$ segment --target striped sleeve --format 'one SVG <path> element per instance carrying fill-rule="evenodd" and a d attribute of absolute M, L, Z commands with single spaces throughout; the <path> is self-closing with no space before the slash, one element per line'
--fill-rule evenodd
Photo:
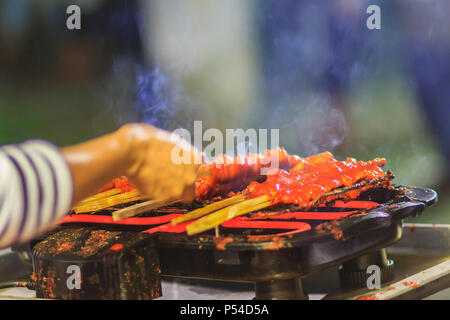
<path fill-rule="evenodd" d="M 35 236 L 52 228 L 70 209 L 73 192 L 72 177 L 68 166 L 57 147 L 45 141 L 35 140 L 16 145 L 7 145 L 0 148 L 0 249 L 16 243 L 24 242 L 31 239 Z"/>

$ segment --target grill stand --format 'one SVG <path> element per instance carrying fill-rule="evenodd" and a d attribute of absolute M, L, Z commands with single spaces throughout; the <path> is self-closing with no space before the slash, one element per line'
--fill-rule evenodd
<path fill-rule="evenodd" d="M 393 261 L 387 259 L 386 250 L 387 249 L 383 248 L 382 249 L 365 254 L 344 263 L 341 265 L 339 272 L 340 283 L 343 288 L 362 288 L 367 287 L 367 280 L 374 273 L 368 269 L 371 266 L 378 266 L 380 269 L 380 283 L 385 283 L 391 281 L 394 277 L 394 265 Z"/>
<path fill-rule="evenodd" d="M 340 284 L 344 288 L 363 288 L 367 286 L 367 279 L 372 274 L 367 272 L 367 268 L 372 265 L 380 267 L 381 284 L 391 281 L 394 277 L 394 265 L 392 260 L 387 259 L 386 248 L 381 249 L 365 254 L 343 263 L 339 271 Z M 287 279 L 274 279 L 267 281 L 259 281 L 255 282 L 255 300 L 308 300 L 308 295 L 304 293 L 301 277 L 296 277 Z"/>
<path fill-rule="evenodd" d="M 266 281 L 255 282 L 255 299 L 258 300 L 308 300 L 308 296 L 304 293 L 302 284 L 300 276 L 295 278 L 287 279 L 277 279 Z"/>

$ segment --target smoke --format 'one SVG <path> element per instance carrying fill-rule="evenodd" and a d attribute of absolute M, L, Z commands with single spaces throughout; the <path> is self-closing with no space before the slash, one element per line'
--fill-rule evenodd
<path fill-rule="evenodd" d="M 172 83 L 166 74 L 157 66 L 153 70 L 149 70 L 140 65 L 136 65 L 136 72 L 135 109 L 139 119 L 144 122 L 158 127 L 167 129 L 173 124 L 174 118 L 180 106 L 182 94 L 182 88 L 180 83 Z"/>
<path fill-rule="evenodd" d="M 336 10 L 326 1 L 302 3 L 289 1 L 282 5 L 276 1 L 264 6 L 262 23 L 265 27 L 264 36 L 260 39 L 262 52 L 262 81 L 264 94 L 265 110 L 259 110 L 251 120 L 255 128 L 280 128 L 281 144 L 291 152 L 309 154 L 327 150 L 332 150 L 342 142 L 347 134 L 347 124 L 343 111 L 348 106 L 336 104 L 330 96 L 337 92 L 349 92 L 365 72 L 366 60 L 368 50 L 361 51 L 361 42 L 365 35 L 361 20 L 366 16 L 343 12 L 340 20 Z M 188 79 L 192 70 L 181 70 L 169 63 L 148 67 L 128 61 L 116 60 L 114 66 L 108 100 L 108 109 L 115 117 L 119 124 L 134 121 L 142 121 L 169 130 L 184 128 L 191 130 L 194 120 L 212 118 L 216 124 L 221 122 L 217 109 L 205 108 L 199 105 L 198 101 L 193 101 L 184 87 L 183 79 Z M 244 144 L 238 147 L 238 153 L 248 153 L 249 146 Z M 195 94 L 199 98 L 197 92 L 191 93 L 195 85 L 190 84 L 191 94 Z M 177 65 L 184 65 L 184 62 L 177 61 Z M 224 123 L 230 124 L 230 120 L 224 119 Z M 211 115 L 205 114 L 210 109 Z"/>
<path fill-rule="evenodd" d="M 326 94 L 319 94 L 310 99 L 312 101 L 301 103 L 292 101 L 290 106 L 282 105 L 273 111 L 272 118 L 272 126 L 280 128 L 280 136 L 281 145 L 287 148 L 290 152 L 294 152 L 303 155 L 309 155 L 327 151 L 332 151 L 343 142 L 348 132 L 347 122 L 344 114 L 342 110 L 334 107 Z M 285 111 L 290 112 L 286 115 Z"/>
<path fill-rule="evenodd" d="M 133 63 L 129 58 L 123 57 L 114 59 L 110 73 L 106 78 L 106 84 L 104 90 L 98 89 L 98 91 L 104 98 L 105 114 L 99 114 L 99 118 L 107 115 L 111 116 L 118 126 L 128 123 L 138 121 L 138 115 L 133 107 L 134 103 L 135 74 L 133 68 Z M 98 118 L 94 120 L 96 124 L 101 122 Z"/>
<path fill-rule="evenodd" d="M 132 122 L 142 122 L 171 131 L 178 128 L 184 128 L 191 130 L 201 104 L 189 96 L 184 87 L 182 77 L 182 72 L 175 70 L 167 71 L 157 65 L 151 68 L 135 62 L 127 57 L 116 58 L 107 79 L 106 92 L 102 92 L 105 97 L 105 112 L 114 119 L 118 126 Z"/>

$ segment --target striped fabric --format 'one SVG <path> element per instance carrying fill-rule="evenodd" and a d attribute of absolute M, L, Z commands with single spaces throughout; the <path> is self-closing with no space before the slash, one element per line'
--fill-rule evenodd
<path fill-rule="evenodd" d="M 16 145 L 7 145 L 0 148 L 0 249 L 14 244 L 29 240 L 38 234 L 51 229 L 70 209 L 73 190 L 71 174 L 68 166 L 57 147 L 45 141 L 35 140 Z"/>

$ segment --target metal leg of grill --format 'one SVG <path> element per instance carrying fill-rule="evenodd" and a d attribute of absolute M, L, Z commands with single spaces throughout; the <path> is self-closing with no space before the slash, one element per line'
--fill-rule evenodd
<path fill-rule="evenodd" d="M 369 266 L 378 266 L 380 271 L 380 283 L 385 283 L 391 281 L 394 277 L 394 261 L 387 259 L 385 247 L 381 249 L 367 254 L 366 254 L 346 262 L 340 267 L 340 278 L 341 286 L 347 288 L 362 288 L 367 286 L 367 281 L 371 273 L 367 271 Z"/>
<path fill-rule="evenodd" d="M 302 283 L 300 277 L 294 278 L 281 280 L 277 279 L 267 281 L 255 282 L 255 299 L 258 300 L 307 300 L 308 296 L 303 291 Z"/>

